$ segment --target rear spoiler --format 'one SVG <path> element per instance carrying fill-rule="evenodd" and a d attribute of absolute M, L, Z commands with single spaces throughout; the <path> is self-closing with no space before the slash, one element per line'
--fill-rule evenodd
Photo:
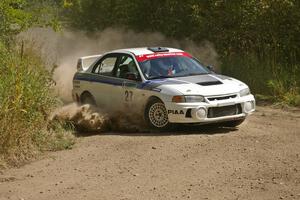
<path fill-rule="evenodd" d="M 102 56 L 103 55 L 92 55 L 90 56 L 81 57 L 78 59 L 77 66 L 77 71 L 86 71 L 96 60 Z"/>

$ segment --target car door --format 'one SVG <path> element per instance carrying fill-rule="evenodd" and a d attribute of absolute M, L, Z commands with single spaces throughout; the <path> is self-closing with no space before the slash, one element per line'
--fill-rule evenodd
<path fill-rule="evenodd" d="M 109 110 L 115 110 L 119 109 L 120 102 L 120 94 L 122 90 L 123 81 L 116 78 L 113 72 L 118 63 L 119 55 L 120 54 L 112 53 L 106 55 L 97 62 L 92 69 L 92 73 L 94 77 L 91 85 L 90 90 L 95 98 L 98 107 L 103 108 Z"/>
<path fill-rule="evenodd" d="M 119 79 L 122 80 L 122 86 L 121 97 L 120 97 L 123 102 L 122 105 L 123 106 L 122 110 L 130 110 L 130 112 L 133 112 L 138 110 L 137 108 L 141 99 L 141 94 L 140 90 L 137 89 L 138 85 L 141 84 L 141 78 L 134 60 L 132 56 L 128 54 L 120 54 L 119 58 L 118 63 L 114 71 L 114 76 Z"/>

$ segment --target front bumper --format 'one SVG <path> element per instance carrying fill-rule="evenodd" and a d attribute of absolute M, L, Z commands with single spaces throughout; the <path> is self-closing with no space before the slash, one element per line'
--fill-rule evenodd
<path fill-rule="evenodd" d="M 253 95 L 249 95 L 242 97 L 238 97 L 231 99 L 211 101 L 206 100 L 206 102 L 194 103 L 177 103 L 169 102 L 165 103 L 166 108 L 168 113 L 169 122 L 172 123 L 212 123 L 226 121 L 236 120 L 245 118 L 249 115 L 255 111 L 255 100 Z"/>

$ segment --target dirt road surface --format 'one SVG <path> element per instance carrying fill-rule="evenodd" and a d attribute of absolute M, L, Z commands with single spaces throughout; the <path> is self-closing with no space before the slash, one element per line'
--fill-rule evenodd
<path fill-rule="evenodd" d="M 300 199 L 300 111 L 287 112 L 267 107 L 258 107 L 258 111 L 253 115 L 238 129 L 234 129 L 198 127 L 191 130 L 160 134 L 146 133 L 106 133 L 98 135 L 79 137 L 77 143 L 73 149 L 59 152 L 49 153 L 46 157 L 16 169 L 8 169 L 0 172 L 0 199 L 25 200 L 60 200 L 87 199 L 96 200 L 167 199 L 260 199 Z"/>

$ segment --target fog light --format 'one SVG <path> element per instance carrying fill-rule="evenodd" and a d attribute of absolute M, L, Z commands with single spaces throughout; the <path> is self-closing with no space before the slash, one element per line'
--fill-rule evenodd
<path fill-rule="evenodd" d="M 249 111 L 253 110 L 253 102 L 246 102 L 244 105 L 244 109 L 246 113 L 251 112 Z"/>
<path fill-rule="evenodd" d="M 202 119 L 206 117 L 206 109 L 204 108 L 199 108 L 196 112 L 196 117 L 200 119 Z"/>

